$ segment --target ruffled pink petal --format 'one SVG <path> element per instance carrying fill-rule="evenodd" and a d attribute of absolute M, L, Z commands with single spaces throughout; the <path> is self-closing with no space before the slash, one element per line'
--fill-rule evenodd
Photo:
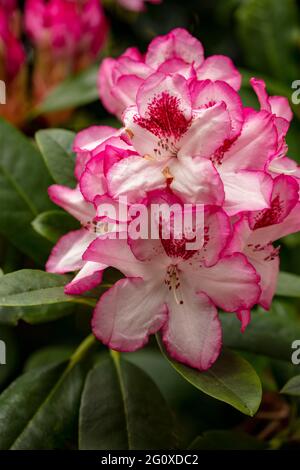
<path fill-rule="evenodd" d="M 253 233 L 249 225 L 249 220 L 247 215 L 243 213 L 236 221 L 233 225 L 232 235 L 224 253 L 224 254 L 228 255 L 237 252 L 243 252 L 246 248 L 248 241 Z"/>
<path fill-rule="evenodd" d="M 137 105 L 139 116 L 145 117 L 148 112 L 149 114 L 149 104 L 158 99 L 163 93 L 167 93 L 169 96 L 174 97 L 178 100 L 178 105 L 186 120 L 190 120 L 191 116 L 191 99 L 187 81 L 181 75 L 167 76 L 162 73 L 156 72 L 149 77 L 142 85 L 139 89 L 137 95 Z M 163 113 L 160 117 L 164 118 Z M 167 112 L 162 109 L 161 111 Z M 172 118 L 171 114 L 169 117 Z"/>
<path fill-rule="evenodd" d="M 202 44 L 185 30 L 180 28 L 173 29 L 169 34 L 162 36 L 158 36 L 149 45 L 145 60 L 146 64 L 156 69 L 165 61 L 169 59 L 176 58 L 182 59 L 184 61 L 189 64 L 194 63 L 196 67 L 200 66 L 204 59 L 204 52 Z"/>
<path fill-rule="evenodd" d="M 98 155 L 90 159 L 85 168 L 80 179 L 80 189 L 83 196 L 86 200 L 92 203 L 96 196 L 105 194 L 107 190 L 107 186 L 106 179 L 104 175 L 103 162 L 103 155 Z"/>
<path fill-rule="evenodd" d="M 272 173 L 274 176 L 278 174 L 283 174 L 290 175 L 298 179 L 300 178 L 300 167 L 297 163 L 297 162 L 287 157 L 283 157 L 281 158 L 277 158 L 271 161 L 268 167 L 268 171 Z"/>
<path fill-rule="evenodd" d="M 273 96 L 269 97 L 266 90 L 266 85 L 264 81 L 260 79 L 251 78 L 250 82 L 258 98 L 261 108 L 262 109 L 276 115 L 277 117 L 285 119 L 288 123 L 293 119 L 293 114 L 287 98 L 280 96 Z"/>
<path fill-rule="evenodd" d="M 144 277 L 148 274 L 151 277 L 152 272 L 148 265 L 137 260 L 133 254 L 126 240 L 124 239 L 113 239 L 105 238 L 107 239 L 98 238 L 90 244 L 83 256 L 84 261 L 91 261 L 113 267 L 122 272 L 125 276 L 134 277 Z"/>
<path fill-rule="evenodd" d="M 99 221 L 107 222 L 112 223 L 117 222 L 119 229 L 123 228 L 123 225 L 130 221 L 129 206 L 127 202 L 127 199 L 123 201 L 122 198 L 116 200 L 107 194 L 103 194 L 105 195 L 95 197 L 94 204 L 96 208 L 96 215 L 95 219 Z M 127 226 L 125 224 L 124 230 Z"/>
<path fill-rule="evenodd" d="M 59 273 L 63 273 L 75 271 L 81 269 L 84 264 L 82 257 L 85 251 L 94 239 L 96 235 L 84 229 L 74 231 L 70 232 L 63 236 L 57 243 L 52 250 L 46 265 L 46 269 L 48 272 Z"/>
<path fill-rule="evenodd" d="M 225 198 L 224 208 L 227 214 L 231 216 L 238 214 L 245 211 L 253 211 L 265 209 L 270 207 L 270 201 L 272 189 L 272 180 L 266 173 L 259 171 L 254 171 L 246 170 L 234 172 L 222 172 L 223 168 L 219 167 L 219 172 L 224 186 Z"/>
<path fill-rule="evenodd" d="M 112 144 L 114 142 L 118 143 L 120 147 L 124 146 L 124 142 L 119 137 L 121 131 L 107 126 L 92 126 L 78 133 L 74 141 L 73 149 L 76 153 L 75 176 L 79 180 L 89 160 L 94 156 L 108 143 Z"/>
<path fill-rule="evenodd" d="M 157 71 L 163 73 L 167 75 L 175 74 L 179 74 L 186 78 L 186 79 L 195 78 L 196 76 L 196 71 L 194 65 L 195 64 L 187 64 L 183 59 L 177 58 L 173 58 L 167 60 L 160 65 Z"/>
<path fill-rule="evenodd" d="M 164 296 L 164 289 L 158 284 L 151 284 L 144 281 L 140 278 L 129 278 L 118 281 L 113 287 L 103 294 L 94 311 L 92 322 L 92 329 L 95 336 L 110 348 L 119 351 L 134 351 L 145 345 L 148 341 L 150 335 L 157 332 L 163 325 L 166 321 L 167 313 Z"/>
<path fill-rule="evenodd" d="M 108 111 L 113 114 L 121 117 L 123 110 L 123 104 L 119 102 L 117 98 L 115 98 L 111 92 L 114 85 L 113 76 L 113 72 L 117 64 L 117 60 L 110 58 L 105 58 L 102 62 L 99 70 L 97 84 L 100 98 L 103 104 Z"/>
<path fill-rule="evenodd" d="M 219 356 L 222 344 L 222 331 L 216 308 L 204 293 L 197 294 L 191 289 L 187 279 L 186 284 L 182 288 L 182 304 L 177 304 L 171 293 L 167 302 L 169 312 L 168 319 L 163 328 L 163 341 L 168 352 L 171 357 L 176 360 L 202 371 L 209 369 Z"/>
<path fill-rule="evenodd" d="M 78 273 L 71 282 L 66 285 L 64 290 L 66 294 L 71 295 L 78 295 L 82 294 L 87 291 L 91 290 L 97 287 L 102 281 L 103 271 L 107 266 L 92 262 L 86 262 Z"/>
<path fill-rule="evenodd" d="M 198 157 L 192 158 L 187 156 L 180 159 L 172 159 L 168 165 L 168 170 L 173 179 L 170 185 L 173 192 L 183 199 L 183 201 L 190 203 L 213 204 L 223 205 L 224 197 L 224 191 L 222 182 L 219 175 L 210 160 Z"/>
<path fill-rule="evenodd" d="M 137 93 L 140 87 L 144 81 L 144 79 L 135 75 L 123 75 L 117 80 L 115 85 L 111 89 L 111 95 L 117 100 L 118 104 L 118 112 L 114 113 L 121 119 L 124 111 L 127 107 L 135 104 L 136 100 Z"/>
<path fill-rule="evenodd" d="M 247 246 L 245 253 L 248 257 L 249 260 L 254 267 L 261 278 L 260 285 L 262 290 L 259 302 L 260 305 L 267 310 L 270 308 L 276 290 L 279 271 L 279 261 L 278 250 L 274 246 L 269 244 L 264 246 L 251 245 L 251 237 L 247 242 L 252 246 Z"/>
<path fill-rule="evenodd" d="M 132 106 L 127 108 L 124 114 L 123 119 L 129 141 L 137 152 L 139 154 L 142 156 L 149 156 L 155 158 L 159 152 L 159 158 L 168 158 L 170 151 L 161 150 L 159 142 L 160 138 L 146 128 L 141 126 L 136 120 L 138 116 L 138 111 L 136 106 Z"/>
<path fill-rule="evenodd" d="M 226 107 L 230 117 L 231 125 L 230 138 L 232 139 L 238 136 L 241 131 L 244 119 L 242 102 L 237 92 L 233 88 L 223 81 L 217 81 L 213 82 L 209 80 L 201 81 L 195 80 L 191 82 L 190 87 L 193 108 L 198 108 L 209 105 L 222 102 L 226 104 Z"/>
<path fill-rule="evenodd" d="M 139 154 L 143 156 L 148 155 L 154 158 L 160 159 L 167 158 L 174 155 L 180 148 L 179 143 L 180 139 L 187 131 L 191 122 L 192 114 L 189 90 L 186 81 L 181 75 L 169 76 L 160 73 L 156 73 L 143 83 L 139 89 L 137 96 L 137 106 L 128 107 L 124 114 L 123 119 L 130 141 Z"/>
<path fill-rule="evenodd" d="M 194 118 L 190 126 L 179 142 L 180 149 L 178 153 L 178 158 L 188 156 L 197 156 L 209 158 L 213 155 L 218 148 L 223 144 L 225 140 L 229 138 L 231 131 L 231 124 L 229 115 L 225 104 L 223 102 L 200 110 L 194 113 Z"/>
<path fill-rule="evenodd" d="M 241 75 L 234 65 L 232 61 L 229 57 L 221 55 L 214 55 L 209 57 L 208 57 L 197 71 L 197 75 L 199 80 L 204 80 L 208 79 L 214 81 L 220 80 L 225 82 L 231 86 L 234 90 L 239 91 L 241 84 Z"/>
<path fill-rule="evenodd" d="M 231 233 L 231 226 L 229 218 L 221 207 L 214 206 L 212 207 L 206 206 L 204 214 L 204 244 L 203 249 L 200 254 L 203 258 L 205 266 L 209 267 L 217 263 L 229 240 Z"/>
<path fill-rule="evenodd" d="M 152 161 L 138 156 L 131 156 L 115 164 L 108 173 L 107 178 L 109 193 L 114 197 L 126 196 L 128 198 L 128 202 L 137 202 L 144 198 L 149 191 L 166 187 L 166 179 L 163 173 L 164 166 L 163 162 Z"/>
<path fill-rule="evenodd" d="M 266 90 L 266 85 L 264 81 L 260 79 L 256 79 L 254 77 L 250 79 L 250 83 L 257 96 L 258 99 L 262 110 L 267 110 L 265 111 L 271 112 L 271 106 L 269 102 L 269 97 Z"/>
<path fill-rule="evenodd" d="M 275 154 L 277 146 L 277 135 L 273 118 L 269 113 L 262 111 L 260 112 L 252 112 L 246 115 L 242 130 L 239 137 L 224 154 L 221 160 L 222 166 L 224 170 L 232 171 L 245 169 L 260 170 L 264 169 L 271 156 Z"/>
<path fill-rule="evenodd" d="M 95 210 L 92 204 L 85 201 L 79 189 L 71 189 L 65 186 L 57 185 L 53 185 L 48 188 L 48 193 L 51 200 L 57 205 L 61 207 L 68 212 L 83 224 L 87 223 L 93 219 L 95 215 Z"/>
<path fill-rule="evenodd" d="M 269 101 L 271 108 L 273 114 L 284 119 L 290 123 L 293 117 L 293 113 L 290 106 L 289 101 L 286 97 L 278 96 L 270 96 Z"/>
<path fill-rule="evenodd" d="M 247 327 L 251 320 L 251 311 L 249 310 L 241 310 L 236 313 L 238 319 L 240 320 L 241 324 L 241 332 L 244 333 Z"/>
<path fill-rule="evenodd" d="M 207 294 L 214 304 L 219 307 L 228 312 L 235 312 L 244 309 L 252 308 L 258 301 L 261 294 L 261 290 L 259 284 L 260 278 L 254 268 L 243 254 L 239 253 L 219 259 L 221 260 L 213 266 L 208 268 L 202 268 L 198 281 L 198 290 Z"/>
<path fill-rule="evenodd" d="M 284 220 L 295 206 L 299 199 L 299 185 L 295 178 L 285 175 L 280 175 L 274 179 L 271 200 L 271 207 L 262 211 L 249 214 L 249 220 L 251 229 L 256 229 L 283 222 Z"/>
<path fill-rule="evenodd" d="M 254 244 L 259 244 L 264 245 L 277 240 L 286 236 L 292 233 L 300 232 L 300 203 L 297 203 L 288 216 L 280 223 L 275 224 L 256 229 L 253 233 L 251 240 Z"/>
<path fill-rule="evenodd" d="M 119 135 L 119 131 L 117 129 L 107 126 L 92 126 L 79 132 L 76 136 L 74 140 L 73 147 L 74 152 L 85 152 L 83 151 L 91 152 L 98 147 L 98 146 L 109 138 Z"/>

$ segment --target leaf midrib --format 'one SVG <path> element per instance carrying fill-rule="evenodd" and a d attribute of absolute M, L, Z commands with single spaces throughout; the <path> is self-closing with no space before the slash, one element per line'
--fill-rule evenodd
<path fill-rule="evenodd" d="M 0 169 L 2 172 L 4 176 L 10 184 L 15 190 L 18 195 L 19 195 L 21 199 L 23 199 L 26 204 L 29 208 L 33 215 L 33 216 L 37 216 L 38 215 L 38 211 L 37 210 L 21 187 L 19 186 L 17 182 L 7 171 L 2 164 L 1 166 L 0 164 Z"/>
<path fill-rule="evenodd" d="M 125 386 L 124 386 L 121 368 L 120 363 L 120 359 L 115 357 L 116 356 L 112 354 L 112 358 L 116 371 L 117 377 L 120 387 L 121 394 L 124 411 L 125 422 L 126 428 L 126 435 L 128 446 L 128 450 L 132 449 L 131 445 L 130 432 L 128 416 L 129 416 L 128 409 Z"/>

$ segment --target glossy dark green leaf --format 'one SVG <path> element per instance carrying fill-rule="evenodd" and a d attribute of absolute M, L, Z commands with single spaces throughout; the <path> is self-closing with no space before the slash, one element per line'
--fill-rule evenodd
<path fill-rule="evenodd" d="M 39 212 L 53 208 L 47 194 L 47 189 L 51 181 L 48 172 L 38 151 L 22 134 L 4 120 L 0 119 L 0 233 L 3 235 L 21 251 L 42 265 L 47 258 L 51 245 L 34 231 L 31 225 L 32 220 L 37 216 Z"/>
<path fill-rule="evenodd" d="M 80 399 L 87 371 L 85 366 L 81 364 L 77 364 L 73 367 L 65 370 L 59 379 L 48 393 L 46 398 L 36 410 L 33 416 L 28 422 L 11 447 L 14 450 L 21 450 L 58 449 L 64 447 L 68 439 L 74 439 L 77 426 Z"/>
<path fill-rule="evenodd" d="M 90 356 L 95 344 L 95 338 L 91 335 L 82 342 L 68 361 L 47 367 L 35 368 L 19 377 L 9 388 L 4 391 L 0 397 L 0 448 L 18 450 L 65 449 L 69 442 L 75 443 L 76 437 L 80 399 L 87 372 L 91 365 Z"/>
<path fill-rule="evenodd" d="M 68 79 L 59 85 L 51 92 L 48 95 L 42 104 L 38 107 L 37 114 L 63 110 L 79 106 L 85 105 L 98 100 L 99 96 L 97 88 L 97 77 L 99 66 L 96 65 L 76 76 L 68 78 Z"/>
<path fill-rule="evenodd" d="M 94 307 L 96 299 L 84 297 L 65 295 L 64 290 L 65 284 L 69 281 L 69 277 L 45 272 L 37 270 L 20 270 L 0 277 L 0 324 L 17 324 L 20 319 L 32 324 L 51 321 L 71 313 L 73 308 L 72 303 L 79 303 Z"/>
<path fill-rule="evenodd" d="M 74 187 L 76 184 L 74 173 L 74 166 L 75 164 L 74 155 L 72 151 L 72 145 L 74 140 L 75 134 L 71 131 L 60 129 L 47 129 L 45 130 L 41 130 L 36 133 L 36 140 L 45 162 L 54 181 L 59 184 Z"/>
<path fill-rule="evenodd" d="M 266 443 L 255 438 L 242 432 L 232 431 L 228 430 L 224 431 L 215 430 L 217 431 L 209 431 L 204 433 L 196 438 L 189 447 L 189 450 L 262 450 L 266 448 Z"/>
<path fill-rule="evenodd" d="M 33 220 L 32 225 L 36 232 L 47 239 L 51 242 L 56 243 L 60 237 L 70 231 L 80 228 L 79 223 L 71 216 L 67 213 L 62 211 L 56 210 L 58 211 L 48 211 L 40 214 Z"/>
<path fill-rule="evenodd" d="M 299 21 L 297 8 L 295 0 L 276 1 L 272 0 L 246 0 L 241 3 L 236 13 L 236 18 L 240 43 L 244 50 L 244 59 L 249 67 L 259 72 L 264 72 L 275 78 L 286 83 L 290 83 L 298 77 L 299 71 L 299 63 L 297 59 L 297 48 L 295 37 L 297 30 L 299 31 Z"/>
<path fill-rule="evenodd" d="M 300 375 L 297 375 L 288 381 L 284 387 L 282 388 L 281 393 L 289 395 L 294 396 L 300 397 Z"/>
<path fill-rule="evenodd" d="M 274 304 L 268 313 L 262 309 L 252 313 L 252 318 L 251 323 L 247 326 L 246 331 L 242 334 L 240 330 L 240 324 L 237 320 L 234 315 L 226 313 L 221 315 L 224 344 L 229 347 L 258 354 L 265 355 L 271 358 L 286 360 L 290 361 L 292 352 L 291 345 L 294 340 L 300 337 L 300 322 L 299 318 L 293 311 L 289 305 L 277 301 L 272 303 Z"/>
<path fill-rule="evenodd" d="M 68 277 L 45 272 L 38 270 L 22 270 L 7 274 L 0 277 L 0 305 L 13 307 L 18 306 L 32 306 L 50 304 L 62 302 L 68 302 L 72 297 L 64 295 L 63 288 L 68 281 Z"/>
<path fill-rule="evenodd" d="M 83 393 L 80 411 L 79 438 L 79 447 L 84 450 L 91 449 L 99 450 L 104 449 L 132 450 L 137 449 L 169 449 L 174 447 L 174 432 L 172 422 L 172 417 L 159 390 L 152 380 L 139 368 L 123 359 L 107 359 L 99 364 L 89 373 Z"/>
<path fill-rule="evenodd" d="M 27 360 L 24 367 L 24 372 L 34 369 L 51 365 L 57 363 L 67 361 L 71 356 L 74 351 L 74 346 L 66 345 L 59 345 L 47 346 L 32 353 Z"/>
<path fill-rule="evenodd" d="M 12 446 L 18 437 L 23 431 L 33 417 L 36 411 L 47 397 L 50 391 L 59 378 L 66 366 L 64 363 L 45 368 L 35 369 L 21 376 L 12 383 L 0 396 L 0 450 L 8 449 Z"/>
<path fill-rule="evenodd" d="M 228 350 L 224 350 L 213 366 L 208 370 L 204 372 L 197 371 L 197 370 L 186 366 L 168 357 L 163 348 L 161 341 L 159 341 L 160 346 L 166 357 L 177 372 L 195 387 L 204 393 L 212 397 L 229 404 L 243 413 L 247 415 L 252 416 L 256 413 L 261 401 L 262 392 L 260 380 L 255 371 L 249 363 L 239 355 Z"/>
<path fill-rule="evenodd" d="M 71 313 L 75 313 L 75 307 L 73 303 L 69 302 L 68 303 L 64 302 L 65 303 L 58 303 L 46 305 L 31 306 L 25 307 L 0 307 L 0 325 L 10 325 L 14 326 L 18 324 L 20 320 L 21 320 L 29 324 L 40 324 L 49 322 L 54 321 L 71 314 Z M 39 301 L 43 301 L 42 299 Z"/>

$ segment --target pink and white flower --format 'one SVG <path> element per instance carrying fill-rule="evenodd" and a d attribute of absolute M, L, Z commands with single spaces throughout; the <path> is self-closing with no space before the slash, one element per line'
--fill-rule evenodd
<path fill-rule="evenodd" d="M 108 227 L 104 224 L 99 227 L 98 224 L 93 223 L 96 215 L 93 205 L 85 201 L 78 189 L 72 189 L 58 185 L 52 185 L 49 189 L 49 195 L 53 202 L 61 207 L 82 223 L 82 228 L 68 233 L 61 238 L 54 247 L 46 264 L 46 271 L 61 274 L 76 271 L 78 272 L 74 279 L 64 288 L 67 294 L 77 295 L 92 289 L 101 283 L 103 271 L 106 266 L 99 263 L 91 262 L 85 262 L 82 257 L 87 248 L 97 236 L 105 236 L 105 228 Z"/>
<path fill-rule="evenodd" d="M 227 241 L 230 231 L 229 219 L 221 209 L 207 207 L 205 214 L 205 241 L 203 247 L 197 251 L 186 250 L 186 241 L 182 239 L 138 240 L 130 242 L 130 247 L 125 240 L 96 240 L 88 247 L 83 259 L 113 266 L 122 272 L 126 278 L 119 281 L 101 297 L 95 309 L 92 323 L 93 331 L 96 337 L 111 348 L 121 351 L 133 351 L 145 345 L 150 335 L 161 330 L 163 341 L 171 357 L 200 370 L 206 370 L 213 364 L 219 355 L 222 342 L 221 326 L 217 313 L 217 307 L 230 312 L 251 308 L 257 301 L 260 295 L 259 278 L 243 254 L 222 257 L 221 253 Z"/>
<path fill-rule="evenodd" d="M 25 7 L 25 24 L 27 32 L 30 36 L 36 46 L 40 48 L 50 47 L 56 57 L 64 56 L 65 57 L 72 56 L 73 60 L 83 52 L 94 57 L 98 54 L 103 45 L 106 38 L 107 29 L 107 25 L 103 9 L 98 0 L 48 0 L 27 0 Z"/>
<path fill-rule="evenodd" d="M 239 96 L 227 83 L 219 81 L 188 81 L 180 75 L 167 76 L 157 72 L 144 82 L 137 93 L 137 105 L 128 107 L 124 114 L 124 123 L 127 134 L 127 140 L 138 154 L 121 160 L 113 165 L 107 175 L 108 191 L 115 198 L 126 194 L 132 202 L 145 197 L 147 191 L 168 187 L 187 202 L 198 202 L 223 205 L 230 216 L 246 210 L 259 210 L 269 207 L 272 184 L 272 179 L 264 172 L 264 166 L 274 149 L 277 136 L 272 116 L 266 124 L 263 115 L 245 117 Z M 258 148 L 264 165 L 258 166 L 257 157 Z"/>
<path fill-rule="evenodd" d="M 108 26 L 104 11 L 99 0 L 27 0 L 25 4 L 25 25 L 26 31 L 34 45 L 35 58 L 33 75 L 34 95 L 34 101 L 38 104 L 42 101 L 52 88 L 72 74 L 78 73 L 94 62 L 104 45 L 107 36 Z"/>
<path fill-rule="evenodd" d="M 256 79 L 250 81 L 260 101 L 261 109 L 244 108 L 237 92 L 240 85 L 240 75 L 226 58 L 216 56 L 204 60 L 202 44 L 184 30 L 176 29 L 167 35 L 156 38 L 150 45 L 144 58 L 137 49 L 129 49 L 118 59 L 105 59 L 100 71 L 100 92 L 108 109 L 119 116 L 123 114 L 124 128 L 116 129 L 105 126 L 95 126 L 78 133 L 73 148 L 77 155 L 75 173 L 78 183 L 77 188 L 73 190 L 55 185 L 49 191 L 51 199 L 81 221 L 83 228 L 64 236 L 54 248 L 46 267 L 52 272 L 79 272 L 66 289 L 67 293 L 77 294 L 97 286 L 101 281 L 104 268 L 112 266 L 122 272 L 125 277 L 119 281 L 101 297 L 94 311 L 92 325 L 95 336 L 110 348 L 122 351 L 134 351 L 147 343 L 149 335 L 160 331 L 166 348 L 171 357 L 200 370 L 208 369 L 218 357 L 221 346 L 221 330 L 217 309 L 235 313 L 245 329 L 250 320 L 252 306 L 259 304 L 268 310 L 275 292 L 279 267 L 279 249 L 272 244 L 275 240 L 300 229 L 299 170 L 296 163 L 288 158 L 285 139 L 292 116 L 287 99 L 267 96 L 264 83 Z M 204 242 L 200 247 L 188 250 L 186 237 L 177 238 L 171 233 L 169 237 L 138 239 L 108 236 L 112 232 L 128 231 L 132 216 L 103 216 L 103 207 L 108 204 L 115 208 L 125 197 L 128 205 L 138 203 L 149 209 L 154 202 L 161 199 L 169 206 L 174 199 L 181 204 L 201 205 L 205 215 Z"/>
<path fill-rule="evenodd" d="M 300 230 L 300 215 L 299 186 L 295 178 L 281 174 L 274 179 L 271 200 L 271 207 L 265 210 L 242 215 L 235 223 L 233 229 L 233 236 L 226 250 L 227 255 L 237 252 L 241 252 L 245 254 L 260 276 L 261 295 L 258 303 L 267 310 L 270 308 L 271 304 L 276 288 L 279 270 L 279 248 L 274 247 L 273 242 L 289 234 Z"/>
<path fill-rule="evenodd" d="M 180 74 L 187 78 L 196 78 L 200 80 L 208 79 L 212 81 L 220 80 L 227 83 L 236 90 L 240 89 L 241 76 L 228 57 L 220 55 L 213 55 L 204 60 L 204 50 L 201 43 L 184 29 L 178 28 L 163 36 L 159 36 L 152 41 L 144 57 L 136 48 L 129 48 L 117 59 L 108 58 L 103 61 L 99 70 L 98 84 L 100 97 L 102 102 L 108 111 L 120 118 L 127 106 L 135 105 L 138 89 L 149 76 L 156 72 L 167 74 Z"/>

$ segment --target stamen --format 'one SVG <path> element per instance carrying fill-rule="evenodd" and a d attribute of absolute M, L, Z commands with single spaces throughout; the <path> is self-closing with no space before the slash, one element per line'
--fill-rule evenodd
<path fill-rule="evenodd" d="M 101 222 L 93 220 L 94 221 L 89 221 L 81 225 L 88 231 L 92 232 L 96 234 L 104 234 L 108 232 L 109 230 L 109 226 L 108 222 Z"/>
<path fill-rule="evenodd" d="M 126 127 L 125 131 L 129 138 L 132 139 L 134 136 L 134 134 L 131 129 L 127 128 Z"/>
<path fill-rule="evenodd" d="M 163 175 L 166 179 L 168 183 L 171 183 L 173 180 L 173 175 L 172 175 L 168 166 L 166 166 L 162 171 Z"/>
<path fill-rule="evenodd" d="M 167 270 L 167 275 L 165 279 L 165 283 L 168 288 L 169 291 L 173 291 L 174 298 L 177 305 L 181 305 L 184 303 L 182 299 L 182 295 L 180 287 L 181 283 L 180 282 L 178 270 L 176 265 L 170 265 Z"/>

